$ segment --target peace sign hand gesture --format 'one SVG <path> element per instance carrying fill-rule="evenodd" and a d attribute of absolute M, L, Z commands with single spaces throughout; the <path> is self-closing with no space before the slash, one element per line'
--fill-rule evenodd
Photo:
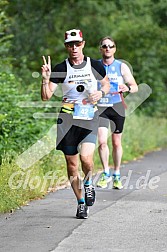
<path fill-rule="evenodd" d="M 45 57 L 46 56 L 42 56 L 43 60 L 43 64 L 44 63 L 41 68 L 42 70 L 42 75 L 43 79 L 48 80 L 49 81 L 51 74 L 51 59 L 49 55 L 48 58 L 48 64 Z"/>

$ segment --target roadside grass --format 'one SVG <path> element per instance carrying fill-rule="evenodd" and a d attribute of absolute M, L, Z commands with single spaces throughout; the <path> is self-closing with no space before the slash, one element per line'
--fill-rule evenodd
<path fill-rule="evenodd" d="M 68 182 L 67 177 L 66 166 L 63 154 L 59 151 L 53 150 L 50 154 L 46 156 L 27 169 L 22 169 L 16 164 L 15 160 L 11 160 L 7 153 L 2 159 L 2 163 L 0 167 L 0 213 L 11 212 L 20 207 L 27 204 L 30 201 L 34 199 L 41 199 L 49 192 Z M 167 146 L 167 120 L 158 118 L 154 118 L 146 116 L 133 114 L 133 115 L 126 118 L 125 126 L 123 136 L 123 148 L 124 152 L 123 157 L 123 162 L 135 159 L 150 151 Z M 101 164 L 98 153 L 98 145 L 96 145 L 95 156 L 94 154 L 95 172 L 100 171 Z M 112 158 L 111 154 L 112 150 L 111 141 L 111 137 L 109 136 L 108 140 L 110 152 L 110 163 L 112 167 Z"/>
<path fill-rule="evenodd" d="M 125 125 L 125 134 L 123 134 L 123 147 L 124 151 L 123 160 L 127 161 L 133 159 L 153 150 L 167 146 L 167 120 L 164 119 L 147 117 L 142 115 L 140 116 L 136 116 L 135 114 L 127 118 Z"/>
<path fill-rule="evenodd" d="M 40 199 L 44 197 L 48 192 L 61 185 L 67 183 L 66 168 L 62 153 L 56 152 L 55 154 L 53 150 L 48 156 L 46 156 L 41 160 L 36 163 L 36 164 L 25 170 L 21 169 L 13 159 L 11 162 L 10 157 L 5 156 L 2 161 L 0 168 L 0 213 L 11 212 L 16 209 L 20 208 L 20 206 L 26 205 L 30 201 L 34 199 Z"/>
<path fill-rule="evenodd" d="M 154 118 L 142 115 L 140 115 L 132 114 L 131 116 L 127 117 L 125 123 L 124 127 L 124 131 L 122 137 L 123 155 L 122 162 L 126 162 L 132 160 L 133 160 L 142 156 L 148 152 L 155 150 L 159 148 L 167 147 L 167 120 L 162 118 Z M 98 153 L 98 145 L 96 145 L 96 149 L 94 159 L 95 166 L 95 170 L 97 170 L 101 167 L 101 162 Z M 111 135 L 109 134 L 108 138 L 108 142 L 110 153 L 109 162 L 111 166 L 113 165 L 112 156 L 112 152 Z"/>

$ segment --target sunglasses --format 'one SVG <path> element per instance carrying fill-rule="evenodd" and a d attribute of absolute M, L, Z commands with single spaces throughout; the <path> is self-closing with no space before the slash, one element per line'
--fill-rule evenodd
<path fill-rule="evenodd" d="M 101 48 L 105 49 L 110 48 L 110 49 L 115 47 L 115 45 L 111 45 L 113 46 L 109 45 L 103 44 L 105 45 L 101 45 Z"/>
<path fill-rule="evenodd" d="M 74 44 L 77 48 L 78 47 L 82 45 L 82 41 L 77 41 L 73 42 L 69 42 L 64 44 L 69 48 L 75 47 L 74 46 Z"/>

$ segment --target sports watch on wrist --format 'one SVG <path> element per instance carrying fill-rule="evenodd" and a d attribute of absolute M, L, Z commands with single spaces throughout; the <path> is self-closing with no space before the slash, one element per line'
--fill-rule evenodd
<path fill-rule="evenodd" d="M 106 95 L 104 91 L 103 90 L 99 90 L 102 92 L 102 97 L 104 97 Z"/>
<path fill-rule="evenodd" d="M 129 85 L 128 87 L 129 91 L 128 92 L 132 91 L 131 90 L 131 87 Z"/>

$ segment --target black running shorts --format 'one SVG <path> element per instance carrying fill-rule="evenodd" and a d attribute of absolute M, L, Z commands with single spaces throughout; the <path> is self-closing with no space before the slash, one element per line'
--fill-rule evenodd
<path fill-rule="evenodd" d="M 56 148 L 57 150 L 61 150 L 65 155 L 74 155 L 78 153 L 78 148 L 80 144 L 85 142 L 92 143 L 96 144 L 97 135 L 99 120 L 99 115 L 98 111 L 96 111 L 93 119 L 89 120 L 73 119 L 72 114 L 64 113 L 60 113 L 57 122 L 57 135 Z"/>
<path fill-rule="evenodd" d="M 98 107 L 98 109 L 100 117 L 99 123 L 99 127 L 104 127 L 109 128 L 109 124 L 110 124 L 111 130 L 113 133 L 118 133 L 116 134 L 122 133 L 125 119 L 125 109 L 122 104 L 122 102 L 112 105 L 114 106 L 112 107 Z"/>

